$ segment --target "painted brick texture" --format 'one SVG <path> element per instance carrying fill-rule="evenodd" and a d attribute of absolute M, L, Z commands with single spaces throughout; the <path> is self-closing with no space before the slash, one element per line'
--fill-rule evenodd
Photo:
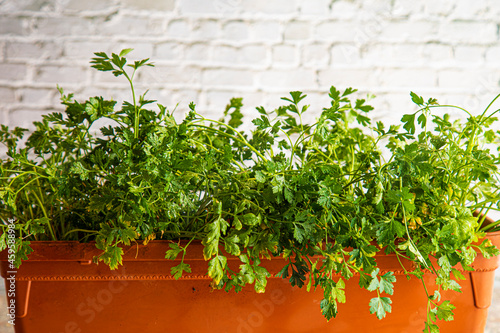
<path fill-rule="evenodd" d="M 213 116 L 221 111 L 231 96 L 244 97 L 246 114 L 252 114 L 256 105 L 275 107 L 289 90 L 301 90 L 308 93 L 312 111 L 318 110 L 327 103 L 326 93 L 331 84 L 341 88 L 352 86 L 359 89 L 362 97 L 369 93 L 377 96 L 372 102 L 376 107 L 375 118 L 395 123 L 404 112 L 412 109 L 409 92 L 414 91 L 427 97 L 435 97 L 443 103 L 454 103 L 478 112 L 500 89 L 500 50 L 499 27 L 500 2 L 492 0 L 470 1 L 453 1 L 327 0 L 157 0 L 5 0 L 0 2 L 0 107 L 0 120 L 5 124 L 26 126 L 44 112 L 60 108 L 56 83 L 83 99 L 92 94 L 100 94 L 120 100 L 129 96 L 124 81 L 96 72 L 87 66 L 90 58 L 95 51 L 117 52 L 123 48 L 134 48 L 133 58 L 151 57 L 158 67 L 138 75 L 138 89 L 150 89 L 149 96 L 172 108 L 179 102 L 179 110 L 185 110 L 192 99 L 201 111 Z"/>

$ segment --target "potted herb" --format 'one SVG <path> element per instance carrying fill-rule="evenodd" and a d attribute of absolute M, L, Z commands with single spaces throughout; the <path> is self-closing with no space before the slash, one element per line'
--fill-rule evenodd
<path fill-rule="evenodd" d="M 0 136 L 8 151 L 1 164 L 0 213 L 3 222 L 0 248 L 4 250 L 1 274 L 16 281 L 14 296 L 8 299 L 16 304 L 17 332 L 90 331 L 164 331 L 166 326 L 182 332 L 207 332 L 229 328 L 238 332 L 303 331 L 349 332 L 369 327 L 374 332 L 390 325 L 395 331 L 438 332 L 438 320 L 443 331 L 456 332 L 457 328 L 480 331 L 484 326 L 498 255 L 499 222 L 484 223 L 489 210 L 499 210 L 498 155 L 499 132 L 492 129 L 497 117 L 490 104 L 478 117 L 459 107 L 446 106 L 410 93 L 419 110 L 403 116 L 401 125 L 372 124 L 368 115 L 372 108 L 363 99 L 351 100 L 354 89 L 330 89 L 331 104 L 322 110 L 314 123 L 303 122 L 305 95 L 297 90 L 284 99 L 284 105 L 270 112 L 260 106 L 251 131 L 238 130 L 243 123 L 242 99 L 233 98 L 218 120 L 210 120 L 199 114 L 193 102 L 181 122 L 164 106 L 135 93 L 133 78 L 138 68 L 154 65 L 147 59 L 127 63 L 128 48 L 117 54 L 96 53 L 91 63 L 94 68 L 124 77 L 130 85 L 133 100 L 118 107 L 115 101 L 96 96 L 79 103 L 60 89 L 65 114 L 56 112 L 43 117 L 27 140 L 23 142 L 24 129 L 2 126 Z M 467 113 L 467 120 L 455 120 L 433 109 L 451 107 Z M 475 317 L 454 316 L 465 312 Z M 112 124 L 102 127 L 102 119 Z"/>

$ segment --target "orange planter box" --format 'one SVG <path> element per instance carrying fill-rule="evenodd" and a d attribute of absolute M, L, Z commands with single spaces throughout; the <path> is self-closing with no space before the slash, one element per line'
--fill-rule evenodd
<path fill-rule="evenodd" d="M 206 276 L 207 263 L 203 258 L 201 244 L 191 244 L 185 259 L 192 267 L 192 272 L 175 281 L 170 274 L 170 268 L 179 262 L 164 259 L 169 241 L 153 241 L 146 245 L 125 247 L 123 266 L 113 272 L 104 264 L 92 264 L 92 258 L 100 253 L 93 244 L 83 244 L 75 242 L 31 242 L 34 252 L 13 275 L 3 252 L 0 274 L 5 278 L 15 277 L 15 303 L 16 307 L 15 328 L 16 333 L 91 333 L 174 332 L 184 333 L 227 332 L 243 333 L 280 332 L 289 333 L 332 332 L 381 332 L 413 333 L 422 332 L 426 314 L 426 295 L 420 280 L 414 278 L 407 280 L 395 255 L 381 255 L 376 258 L 381 271 L 394 271 L 396 278 L 391 312 L 381 321 L 369 312 L 369 301 L 375 294 L 359 288 L 356 276 L 345 283 L 347 303 L 339 305 L 339 315 L 328 322 L 321 314 L 319 303 L 323 297 L 322 290 L 310 291 L 290 286 L 288 281 L 275 277 L 269 278 L 266 293 L 257 294 L 250 285 L 239 293 L 213 290 L 210 285 L 211 280 Z M 455 320 L 451 322 L 438 322 L 442 333 L 483 333 L 492 294 L 495 270 L 499 264 L 499 258 L 484 259 L 480 254 L 474 264 L 475 272 L 465 272 L 466 280 L 460 282 L 462 293 L 442 292 L 443 299 L 450 299 L 455 306 Z M 277 273 L 285 263 L 282 258 L 263 260 L 263 265 L 273 274 Z M 434 276 L 428 273 L 424 278 L 430 291 L 434 289 Z M 500 231 L 487 236 L 500 247 Z M 239 259 L 228 257 L 228 265 L 238 265 Z M 7 293 L 13 279 L 6 279 Z"/>

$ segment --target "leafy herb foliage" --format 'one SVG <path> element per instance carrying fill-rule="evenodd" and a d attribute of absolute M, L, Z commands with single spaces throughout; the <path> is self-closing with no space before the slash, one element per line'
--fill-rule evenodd
<path fill-rule="evenodd" d="M 488 241 L 476 243 L 488 231 L 499 230 L 499 223 L 483 226 L 481 215 L 499 209 L 498 154 L 499 132 L 492 129 L 497 111 L 489 111 L 491 104 L 479 117 L 455 106 L 469 116 L 466 120 L 452 120 L 448 114 L 438 115 L 430 111 L 441 106 L 435 99 L 426 100 L 412 92 L 411 97 L 418 107 L 417 112 L 403 116 L 401 125 L 372 124 L 367 114 L 373 109 L 362 99 L 353 100 L 354 89 L 330 89 L 331 104 L 323 109 L 315 123 L 303 122 L 308 106 L 303 104 L 306 95 L 296 90 L 283 99 L 284 105 L 270 111 L 260 106 L 250 133 L 237 129 L 243 124 L 242 99 L 232 99 L 219 120 L 209 120 L 198 113 L 194 104 L 180 123 L 165 106 L 157 103 L 157 112 L 148 108 L 154 101 L 134 92 L 133 76 L 142 66 L 154 66 L 148 59 L 127 63 L 128 48 L 117 54 L 96 53 L 91 62 L 93 68 L 124 77 L 129 82 L 133 99 L 118 108 L 115 101 L 94 96 L 81 103 L 60 90 L 65 113 L 51 113 L 35 124 L 36 130 L 23 142 L 24 129 L 1 127 L 0 136 L 8 151 L 1 164 L 0 215 L 3 221 L 15 217 L 18 238 L 16 245 L 18 265 L 28 257 L 32 240 L 94 240 L 102 253 L 97 259 L 114 268 L 121 264 L 123 250 L 119 246 L 156 239 L 187 239 L 188 243 L 172 243 L 166 254 L 167 259 L 183 258 L 192 241 L 202 241 L 209 274 L 217 287 L 239 291 L 245 284 L 253 284 L 257 292 L 264 292 L 269 272 L 259 264 L 266 258 L 282 255 L 288 262 L 278 275 L 301 287 L 322 288 L 325 295 L 320 307 L 327 320 L 336 317 L 338 303 L 345 303 L 345 281 L 358 274 L 360 286 L 377 294 L 367 306 L 380 320 L 390 312 L 395 277 L 392 272 L 380 273 L 374 254 L 384 251 L 415 262 L 417 267 L 407 275 L 422 279 L 423 270 L 432 270 L 441 289 L 460 290 L 457 280 L 464 277 L 453 267 L 459 263 L 469 270 L 478 250 L 487 257 L 499 253 Z M 426 332 L 438 332 L 436 321 L 453 319 L 453 305 L 440 297 L 437 289 L 429 298 Z M 241 264 L 237 272 L 227 267 L 227 255 L 239 256 Z M 191 269 L 182 259 L 171 273 L 177 278 Z M 101 119 L 111 120 L 114 124 L 102 127 L 96 135 L 94 124 Z M 4 224 L 0 248 L 6 248 Z"/>

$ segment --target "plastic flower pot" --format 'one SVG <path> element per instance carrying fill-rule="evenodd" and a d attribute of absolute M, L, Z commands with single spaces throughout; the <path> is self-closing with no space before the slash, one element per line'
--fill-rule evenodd
<path fill-rule="evenodd" d="M 210 279 L 206 276 L 207 262 L 202 258 L 202 244 L 192 244 L 184 260 L 192 266 L 192 271 L 176 281 L 170 274 L 170 268 L 178 263 L 164 259 L 169 241 L 153 241 L 146 245 L 124 247 L 124 264 L 114 271 L 103 264 L 95 265 L 91 259 L 100 253 L 92 243 L 84 244 L 76 242 L 31 242 L 34 251 L 15 273 L 8 267 L 5 252 L 2 253 L 1 274 L 4 278 L 15 277 L 15 295 L 8 296 L 8 302 L 15 301 L 15 331 L 19 333 L 150 332 L 181 332 L 185 333 L 222 332 L 248 333 L 269 332 L 393 332 L 402 333 L 423 332 L 426 313 L 427 297 L 420 280 L 415 278 L 407 279 L 395 255 L 377 255 L 376 260 L 381 271 L 393 271 L 397 279 L 392 297 L 392 312 L 380 321 L 369 310 L 369 302 L 375 293 L 360 288 L 356 277 L 347 281 L 345 290 L 347 302 L 339 305 L 339 315 L 328 322 L 322 315 L 319 304 L 323 296 L 321 289 L 308 292 L 303 288 L 291 287 L 288 281 L 277 277 L 269 278 L 265 293 L 256 293 L 252 286 L 245 287 L 240 293 L 213 290 Z M 475 272 L 464 272 L 466 280 L 460 282 L 462 293 L 442 292 L 443 299 L 449 299 L 456 306 L 454 321 L 438 323 L 443 333 L 469 332 L 483 332 L 492 296 L 494 273 L 499 264 L 499 257 L 486 259 L 479 255 L 474 263 Z M 285 263 L 283 258 L 263 261 L 263 265 L 273 274 L 277 273 Z M 424 278 L 428 289 L 433 290 L 435 277 L 429 273 Z M 500 231 L 487 236 L 496 246 L 500 246 Z M 228 257 L 229 266 L 236 267 L 239 263 L 237 258 Z M 413 263 L 407 261 L 402 263 L 408 270 Z M 6 279 L 7 293 L 12 279 Z"/>

